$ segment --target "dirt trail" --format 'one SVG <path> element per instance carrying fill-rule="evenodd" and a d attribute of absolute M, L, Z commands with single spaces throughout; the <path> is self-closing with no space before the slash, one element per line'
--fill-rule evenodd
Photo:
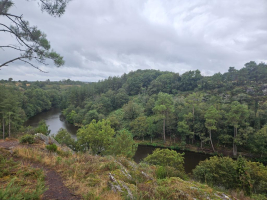
<path fill-rule="evenodd" d="M 54 170 L 39 163 L 34 163 L 19 159 L 20 158 L 14 158 L 14 160 L 19 161 L 23 161 L 21 162 L 27 163 L 31 166 L 35 168 L 40 168 L 44 170 L 45 172 L 45 179 L 46 185 L 48 189 L 43 195 L 42 199 L 45 200 L 77 200 L 82 199 L 79 197 L 74 195 L 64 184 L 60 175 Z M 20 145 L 18 141 L 14 140 L 0 140 L 0 148 L 8 149 L 16 146 Z"/>

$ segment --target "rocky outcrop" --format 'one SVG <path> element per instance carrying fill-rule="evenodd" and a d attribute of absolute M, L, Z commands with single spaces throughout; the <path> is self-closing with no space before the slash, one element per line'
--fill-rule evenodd
<path fill-rule="evenodd" d="M 44 142 L 46 145 L 50 144 L 54 144 L 61 148 L 62 151 L 66 152 L 70 152 L 74 153 L 72 149 L 68 148 L 70 147 L 60 145 L 53 137 L 44 135 L 45 134 L 40 133 L 36 133 L 35 136 L 35 138 L 40 140 Z"/>

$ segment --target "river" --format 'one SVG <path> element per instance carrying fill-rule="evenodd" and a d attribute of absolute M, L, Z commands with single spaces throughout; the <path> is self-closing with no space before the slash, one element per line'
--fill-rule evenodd
<path fill-rule="evenodd" d="M 66 121 L 62 115 L 60 110 L 55 108 L 50 110 L 42 112 L 31 118 L 27 121 L 25 125 L 29 126 L 37 127 L 39 122 L 42 120 L 45 120 L 47 125 L 48 125 L 51 132 L 50 134 L 56 134 L 60 128 L 68 129 L 67 130 L 75 139 L 76 137 L 77 129 L 74 125 L 70 124 Z M 208 155 L 200 153 L 190 152 L 186 151 L 184 157 L 185 165 L 184 163 L 186 173 L 191 173 L 192 171 L 200 161 L 205 160 L 205 159 L 211 157 Z M 149 146 L 143 146 L 139 145 L 136 153 L 133 159 L 138 163 L 149 154 L 151 154 L 156 148 L 157 147 Z M 184 153 L 181 151 L 176 151 L 179 153 Z"/>
<path fill-rule="evenodd" d="M 37 127 L 39 122 L 42 120 L 45 120 L 46 124 L 48 125 L 50 130 L 51 130 L 50 134 L 57 134 L 61 127 L 62 128 L 66 129 L 72 136 L 76 138 L 77 127 L 76 127 L 73 125 L 68 123 L 64 118 L 61 113 L 60 109 L 56 108 L 54 108 L 47 111 L 45 111 L 36 115 L 35 116 L 30 118 L 25 124 L 27 126 Z"/>

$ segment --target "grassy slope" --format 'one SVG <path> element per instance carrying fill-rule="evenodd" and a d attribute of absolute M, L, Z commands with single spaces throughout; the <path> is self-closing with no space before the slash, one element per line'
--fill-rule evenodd
<path fill-rule="evenodd" d="M 44 174 L 42 170 L 32 168 L 20 162 L 16 162 L 9 158 L 10 153 L 5 150 L 0 148 L 0 200 L 6 200 L 10 199 L 14 200 L 21 199 L 39 199 L 41 195 L 45 191 Z"/>
<path fill-rule="evenodd" d="M 160 179 L 155 178 L 155 166 L 149 166 L 145 164 L 137 164 L 132 161 L 122 157 L 116 158 L 110 156 L 106 157 L 94 156 L 87 154 L 76 154 L 64 153 L 60 150 L 59 153 L 50 153 L 45 150 L 44 146 L 40 146 L 39 148 L 33 148 L 17 147 L 15 150 L 15 155 L 23 159 L 30 159 L 42 163 L 55 169 L 61 174 L 65 181 L 64 183 L 78 194 L 82 195 L 86 199 L 131 199 L 132 196 L 135 199 L 208 199 L 223 199 L 223 193 L 204 184 L 192 181 L 186 181 L 176 177 L 169 178 L 160 180 Z M 233 198 L 233 196 L 226 194 L 231 198 Z M 121 191 L 114 192 L 116 189 Z"/>

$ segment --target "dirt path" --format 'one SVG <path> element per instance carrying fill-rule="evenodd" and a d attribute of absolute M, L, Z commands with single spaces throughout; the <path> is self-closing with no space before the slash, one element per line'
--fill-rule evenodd
<path fill-rule="evenodd" d="M 74 195 L 64 184 L 60 175 L 54 170 L 43 165 L 39 163 L 35 163 L 26 161 L 23 160 L 22 162 L 27 163 L 32 167 L 36 168 L 40 168 L 44 170 L 45 172 L 45 180 L 48 190 L 44 192 L 42 199 L 45 200 L 77 200 L 82 199 L 79 197 Z M 14 140 L 4 141 L 5 140 L 0 140 L 0 148 L 9 149 L 11 148 L 19 145 L 18 141 Z M 20 161 L 21 161 L 21 159 L 17 158 L 13 160 Z"/>

